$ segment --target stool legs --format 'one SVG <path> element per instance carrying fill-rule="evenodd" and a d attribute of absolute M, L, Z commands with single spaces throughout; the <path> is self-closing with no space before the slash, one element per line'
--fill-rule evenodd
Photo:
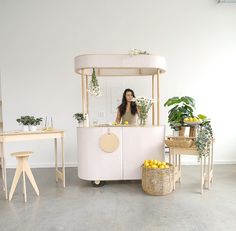
<path fill-rule="evenodd" d="M 17 184 L 22 172 L 23 178 L 23 189 L 25 203 L 27 201 L 26 190 L 25 174 L 28 176 L 29 180 L 31 183 L 37 195 L 39 195 L 39 190 L 35 181 L 31 170 L 28 163 L 28 157 L 17 157 L 18 162 L 15 174 L 11 188 L 9 196 L 9 200 L 11 200 L 15 191 Z"/>
<path fill-rule="evenodd" d="M 9 195 L 9 200 L 11 200 L 16 188 L 18 182 L 20 177 L 23 170 L 23 163 L 22 161 L 18 159 L 18 163 L 17 166 L 13 180 Z"/>
<path fill-rule="evenodd" d="M 30 168 L 27 159 L 24 164 L 24 168 L 25 172 L 28 177 L 28 178 L 34 189 L 37 195 L 39 196 L 39 190 L 34 178 L 32 172 Z"/>

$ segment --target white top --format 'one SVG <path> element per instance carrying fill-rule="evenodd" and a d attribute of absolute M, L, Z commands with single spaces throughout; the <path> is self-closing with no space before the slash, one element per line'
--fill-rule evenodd
<path fill-rule="evenodd" d="M 166 71 L 166 61 L 164 57 L 153 55 L 140 55 L 118 54 L 111 54 L 113 55 L 105 54 L 91 54 L 87 55 L 82 55 L 75 57 L 75 72 L 82 75 L 82 69 L 84 75 L 92 75 L 92 68 L 96 68 L 96 75 L 105 76 L 140 76 L 138 75 L 144 76 L 157 74 L 159 69 L 161 74 Z"/>

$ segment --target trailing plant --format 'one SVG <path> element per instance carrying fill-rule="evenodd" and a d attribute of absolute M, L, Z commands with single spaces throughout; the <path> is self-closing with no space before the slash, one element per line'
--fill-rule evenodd
<path fill-rule="evenodd" d="M 193 111 L 195 108 L 195 101 L 192 97 L 186 96 L 182 96 L 184 97 L 174 97 L 170 98 L 165 102 L 164 106 L 167 107 L 172 107 L 168 112 L 168 122 L 171 128 L 177 131 L 182 126 L 186 123 L 184 123 L 184 118 L 193 117 Z"/>
<path fill-rule="evenodd" d="M 73 116 L 78 122 L 79 123 L 84 122 L 82 121 L 86 120 L 86 113 L 85 115 L 82 113 L 75 113 Z"/>
<path fill-rule="evenodd" d="M 211 124 L 209 119 L 207 119 L 207 117 L 203 115 L 198 115 L 199 118 L 202 119 L 203 122 L 200 125 L 199 131 L 196 139 L 195 144 L 199 153 L 199 158 L 203 156 L 208 156 L 210 153 L 210 149 L 211 143 L 213 140 L 213 132 Z"/>
<path fill-rule="evenodd" d="M 93 95 L 97 96 L 101 96 L 101 92 L 99 84 L 96 76 L 95 69 L 96 68 L 93 68 L 92 77 L 91 82 L 90 80 L 88 92 Z"/>

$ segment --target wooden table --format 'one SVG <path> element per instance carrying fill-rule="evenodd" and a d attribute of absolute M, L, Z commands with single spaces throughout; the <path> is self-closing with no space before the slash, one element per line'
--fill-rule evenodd
<path fill-rule="evenodd" d="M 190 155 L 199 156 L 199 152 L 195 146 L 193 147 L 187 148 L 173 147 L 169 147 L 169 161 L 174 167 L 174 175 L 173 180 L 174 190 L 175 188 L 175 183 L 179 181 L 180 183 L 181 175 L 181 155 Z M 214 139 L 211 143 L 210 148 L 210 154 L 206 156 L 207 155 L 202 156 L 200 159 L 201 168 L 201 172 L 200 187 L 201 193 L 203 193 L 203 189 L 204 187 L 208 189 L 210 189 L 210 184 L 212 183 L 213 173 L 213 145 Z"/>
<path fill-rule="evenodd" d="M 5 193 L 6 199 L 8 198 L 7 185 L 6 165 L 5 162 L 4 143 L 9 142 L 22 141 L 33 140 L 50 139 L 54 139 L 54 143 L 55 165 L 55 173 L 56 181 L 57 183 L 59 178 L 63 183 L 63 187 L 65 187 L 65 171 L 64 150 L 64 131 L 62 130 L 38 130 L 40 131 L 30 132 L 16 131 L 0 133 L 0 140 L 1 150 L 2 164 L 3 186 Z M 60 140 L 61 146 L 61 157 L 62 162 L 61 166 L 62 170 L 61 171 L 59 170 L 58 161 L 58 140 Z"/>

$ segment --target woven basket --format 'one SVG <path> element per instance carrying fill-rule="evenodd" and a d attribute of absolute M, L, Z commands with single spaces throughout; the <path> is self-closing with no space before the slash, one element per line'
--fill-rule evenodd
<path fill-rule="evenodd" d="M 174 175 L 173 174 L 174 170 L 172 165 L 169 164 L 170 167 L 169 168 L 161 169 L 150 169 L 143 166 L 142 167 L 142 185 L 143 191 L 151 195 L 166 195 L 172 192 L 173 190 L 173 179 Z"/>
<path fill-rule="evenodd" d="M 165 140 L 165 144 L 169 147 L 173 147 L 188 148 L 193 147 L 195 143 L 193 139 L 185 138 L 178 138 L 174 137 L 176 138 L 172 137 L 174 138 L 167 138 L 169 139 Z"/>

